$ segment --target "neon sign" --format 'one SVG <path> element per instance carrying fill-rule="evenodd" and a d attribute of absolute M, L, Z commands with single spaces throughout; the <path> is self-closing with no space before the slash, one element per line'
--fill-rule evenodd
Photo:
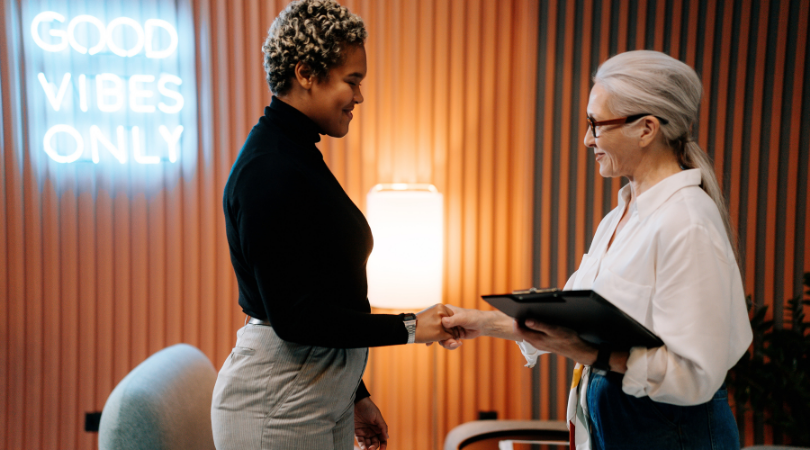
<path fill-rule="evenodd" d="M 189 127 L 195 132 L 194 111 L 187 111 L 188 97 L 193 97 L 195 86 L 184 82 L 180 68 L 181 37 L 172 21 L 151 17 L 140 20 L 124 15 L 107 20 L 88 14 L 64 14 L 54 11 L 39 11 L 29 21 L 26 55 L 35 79 L 29 84 L 32 133 L 32 150 L 40 149 L 52 161 L 63 164 L 82 162 L 98 164 L 110 163 L 153 165 L 164 163 L 176 163 L 180 160 Z M 131 12 L 140 12 L 136 6 Z"/>

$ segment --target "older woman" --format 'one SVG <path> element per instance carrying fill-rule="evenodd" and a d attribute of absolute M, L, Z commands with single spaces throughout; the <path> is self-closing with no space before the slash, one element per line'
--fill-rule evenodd
<path fill-rule="evenodd" d="M 366 262 L 372 248 L 372 235 L 366 220 L 331 173 L 316 145 L 322 133 L 336 138 L 347 135 L 355 107 L 364 100 L 359 87 L 367 72 L 364 42 L 367 35 L 362 19 L 332 0 L 306 0 L 291 2 L 274 22 L 262 49 L 268 84 L 275 97 L 251 131 L 230 173 L 223 198 L 227 236 L 239 290 L 239 305 L 247 316 L 246 325 L 238 331 L 236 345 L 219 372 L 213 397 L 212 424 L 217 449 L 352 449 L 354 435 L 362 448 L 386 448 L 387 426 L 361 380 L 370 346 L 377 346 L 434 341 L 453 337 L 442 328 L 441 317 L 452 313 L 439 305 L 413 315 L 372 315 L 367 297 Z"/>
<path fill-rule="evenodd" d="M 571 330 L 528 319 L 523 328 L 500 312 L 485 312 L 452 307 L 456 314 L 443 320 L 446 327 L 463 327 L 465 338 L 487 335 L 516 340 L 532 366 L 540 353 L 550 351 L 577 361 L 568 412 L 573 448 L 739 449 L 739 438 L 723 384 L 725 376 L 753 340 L 726 207 L 709 159 L 692 139 L 690 131 L 697 117 L 702 90 L 701 82 L 692 68 L 660 52 L 632 51 L 608 59 L 597 71 L 588 104 L 588 128 L 583 142 L 593 153 L 603 177 L 625 177 L 630 182 L 620 190 L 618 206 L 601 221 L 588 253 L 564 289 L 593 289 L 662 338 L 664 346 L 611 352 L 585 343 Z M 443 342 L 448 349 L 461 345 L 458 339 Z"/>

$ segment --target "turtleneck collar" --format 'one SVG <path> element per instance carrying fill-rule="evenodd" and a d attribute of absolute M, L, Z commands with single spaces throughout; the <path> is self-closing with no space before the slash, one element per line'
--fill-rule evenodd
<path fill-rule="evenodd" d="M 304 145 L 313 145 L 320 141 L 321 128 L 306 115 L 292 106 L 273 96 L 270 105 L 265 108 L 265 116 L 272 122 L 277 122 L 281 124 L 284 131 L 294 140 Z"/>

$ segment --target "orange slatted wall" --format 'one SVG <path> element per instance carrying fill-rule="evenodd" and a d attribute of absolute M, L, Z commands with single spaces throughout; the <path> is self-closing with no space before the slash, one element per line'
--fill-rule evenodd
<path fill-rule="evenodd" d="M 368 28 L 369 77 L 363 84 L 365 98 L 346 139 L 321 141 L 320 148 L 339 181 L 362 209 L 368 189 L 380 182 L 433 182 L 446 197 L 445 302 L 468 307 L 484 307 L 478 295 L 537 285 L 562 285 L 588 247 L 598 221 L 613 207 L 620 181 L 602 181 L 581 142 L 590 75 L 608 55 L 633 48 L 652 48 L 667 52 L 697 68 L 707 90 L 696 135 L 701 146 L 712 154 L 740 236 L 747 291 L 779 315 L 783 302 L 800 288 L 799 274 L 810 267 L 808 164 L 810 137 L 809 1 L 587 0 L 344 0 L 344 4 L 364 18 Z M 194 25 L 198 120 L 196 165 L 189 170 L 156 178 L 147 186 L 89 170 L 43 178 L 33 170 L 27 130 L 23 45 L 29 27 L 21 21 L 21 0 L 2 0 L 0 54 L 0 174 L 0 449 L 94 449 L 96 434 L 83 432 L 84 412 L 100 411 L 113 387 L 135 366 L 157 350 L 182 341 L 197 346 L 219 367 L 229 352 L 243 318 L 238 308 L 221 212 L 221 192 L 238 149 L 270 98 L 264 79 L 260 49 L 266 31 L 286 0 L 176 0 L 177 7 Z M 570 364 L 561 358 L 544 357 L 536 370 L 525 369 L 515 344 L 481 338 L 454 352 L 420 346 L 373 349 L 366 375 L 368 386 L 391 427 L 392 449 L 440 449 L 447 432 L 459 423 L 475 419 L 478 411 L 497 411 L 500 418 L 563 418 Z M 771 432 L 747 418 L 746 441 L 772 440 Z"/>

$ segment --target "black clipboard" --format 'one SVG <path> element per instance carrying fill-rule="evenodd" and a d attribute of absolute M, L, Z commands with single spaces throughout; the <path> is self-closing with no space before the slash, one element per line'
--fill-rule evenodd
<path fill-rule="evenodd" d="M 575 330 L 582 339 L 594 345 L 606 347 L 615 350 L 625 350 L 635 346 L 641 346 L 652 348 L 664 345 L 663 341 L 634 319 L 594 291 L 586 290 L 532 289 L 523 291 L 516 291 L 511 294 L 481 296 L 485 301 L 497 309 L 514 318 L 522 325 L 526 318 L 530 318 L 546 323 L 561 326 Z"/>

